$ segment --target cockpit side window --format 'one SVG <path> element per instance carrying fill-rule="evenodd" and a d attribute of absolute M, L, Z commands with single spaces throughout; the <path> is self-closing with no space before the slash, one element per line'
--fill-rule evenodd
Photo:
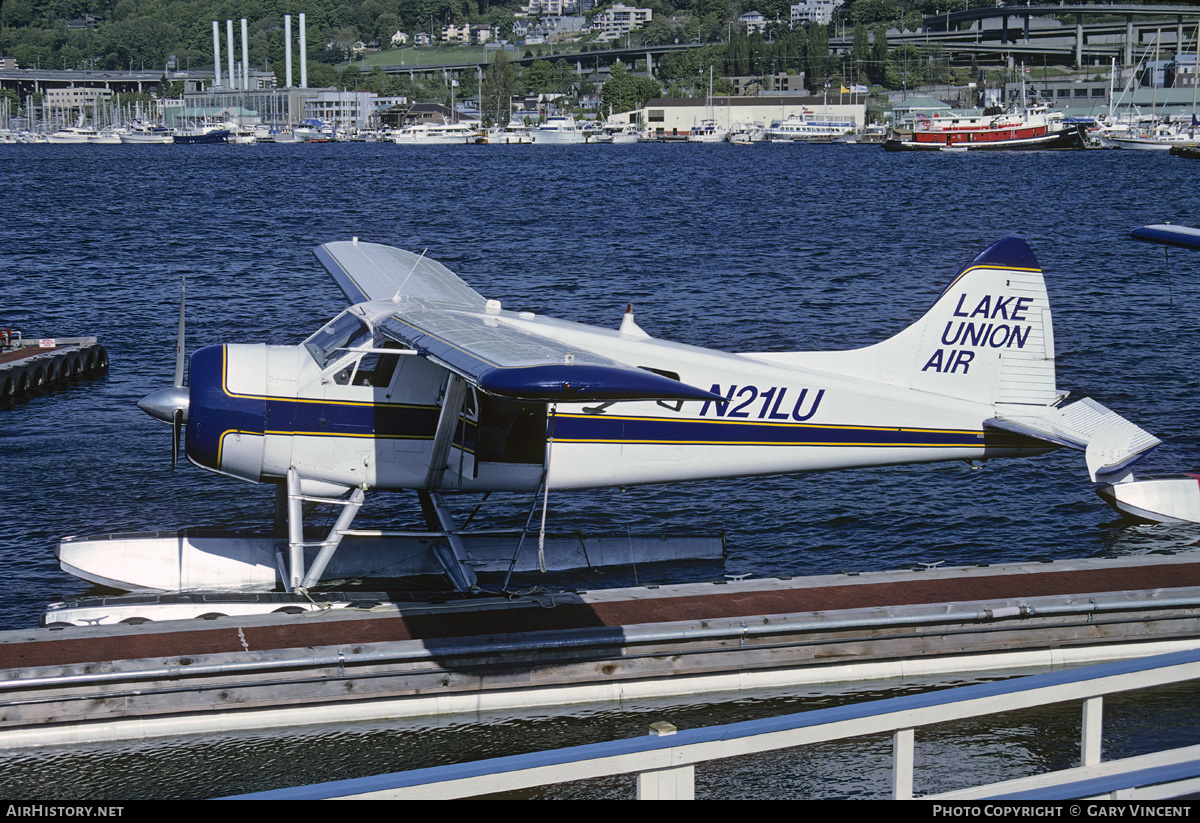
<path fill-rule="evenodd" d="M 330 362 L 339 356 L 338 350 L 357 346 L 370 339 L 370 330 L 363 320 L 350 312 L 343 312 L 311 336 L 304 344 L 320 368 L 324 369 Z"/>
<path fill-rule="evenodd" d="M 355 385 L 370 386 L 378 388 L 385 388 L 390 385 L 401 355 L 387 353 L 380 351 L 369 351 L 359 362 L 358 368 L 354 375 L 353 381 Z M 382 343 L 382 349 L 404 350 L 406 347 L 396 341 L 388 340 Z"/>

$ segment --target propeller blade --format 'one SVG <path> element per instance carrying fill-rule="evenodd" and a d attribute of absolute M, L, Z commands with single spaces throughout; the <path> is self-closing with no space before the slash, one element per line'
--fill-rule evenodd
<path fill-rule="evenodd" d="M 174 469 L 177 463 L 182 429 L 184 411 L 178 408 L 174 410 L 172 418 L 172 438 L 171 461 L 172 469 Z"/>
<path fill-rule="evenodd" d="M 181 282 L 181 297 L 176 352 L 176 362 L 174 380 L 174 387 L 182 387 L 184 383 L 185 355 L 185 324 L 184 320 L 185 308 L 185 296 L 186 282 L 184 278 Z"/>

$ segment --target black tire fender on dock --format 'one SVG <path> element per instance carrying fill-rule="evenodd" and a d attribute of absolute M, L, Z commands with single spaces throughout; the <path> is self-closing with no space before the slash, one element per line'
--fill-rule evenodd
<path fill-rule="evenodd" d="M 66 354 L 65 359 L 65 370 L 64 379 L 74 379 L 78 377 L 82 370 L 81 358 L 79 352 L 75 351 L 71 351 Z"/>
<path fill-rule="evenodd" d="M 45 364 L 46 372 L 46 385 L 55 384 L 60 379 L 61 369 L 61 357 L 56 354 L 47 360 Z"/>
<path fill-rule="evenodd" d="M 44 387 L 46 382 L 46 369 L 44 365 L 39 363 L 31 367 L 29 371 L 29 387 L 31 391 L 35 391 Z"/>
<path fill-rule="evenodd" d="M 9 401 L 14 397 L 15 391 L 15 385 L 14 378 L 10 375 L 5 375 L 0 378 L 0 401 Z"/>
<path fill-rule="evenodd" d="M 100 345 L 96 345 L 96 356 L 95 367 L 98 372 L 106 371 L 109 365 L 107 352 L 104 346 Z"/>
<path fill-rule="evenodd" d="M 14 396 L 22 396 L 28 393 L 30 389 L 29 383 L 30 377 L 28 369 L 24 368 L 18 370 L 13 377 L 14 387 Z"/>

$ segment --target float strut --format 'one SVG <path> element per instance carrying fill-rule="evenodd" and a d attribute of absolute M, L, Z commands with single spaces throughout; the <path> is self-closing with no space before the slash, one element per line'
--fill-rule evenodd
<path fill-rule="evenodd" d="M 461 537 L 457 532 L 450 512 L 444 507 L 436 494 L 426 491 L 418 491 L 418 498 L 429 530 L 445 532 L 445 543 L 440 540 L 434 543 L 433 550 L 436 557 L 443 567 L 457 591 L 466 592 L 477 587 L 477 577 L 473 568 L 468 564 L 466 551 Z"/>

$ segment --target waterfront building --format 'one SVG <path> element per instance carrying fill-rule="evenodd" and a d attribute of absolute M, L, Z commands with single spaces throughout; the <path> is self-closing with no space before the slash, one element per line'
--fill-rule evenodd
<path fill-rule="evenodd" d="M 69 87 L 65 88 L 47 88 L 44 93 L 43 103 L 51 108 L 59 110 L 81 110 L 93 108 L 110 100 L 113 94 L 111 89 L 91 87 Z"/>
<path fill-rule="evenodd" d="M 314 118 L 343 130 L 364 129 L 370 124 L 372 116 L 376 110 L 377 96 L 371 92 L 359 92 L 322 90 L 316 96 L 305 101 L 305 118 Z"/>
<path fill-rule="evenodd" d="M 841 99 L 802 95 L 763 94 L 758 96 L 719 96 L 712 98 L 711 104 L 705 99 L 681 98 L 656 98 L 649 101 L 644 108 L 616 115 L 614 121 L 644 125 L 653 136 L 664 138 L 685 138 L 706 120 L 715 120 L 717 126 L 728 129 L 736 125 L 756 123 L 766 126 L 795 115 L 851 121 L 860 126 L 865 124 L 866 106 L 862 97 L 851 98 L 848 94 Z"/>

